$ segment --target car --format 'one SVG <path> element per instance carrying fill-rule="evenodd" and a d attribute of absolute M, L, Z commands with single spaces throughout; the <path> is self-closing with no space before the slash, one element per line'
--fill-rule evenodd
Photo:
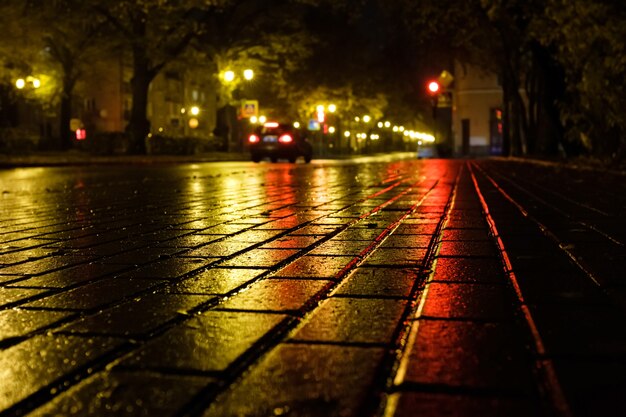
<path fill-rule="evenodd" d="M 285 124 L 276 122 L 267 122 L 262 125 L 257 127 L 254 131 L 248 138 L 248 145 L 252 161 L 259 162 L 264 158 L 269 158 L 273 163 L 280 159 L 286 159 L 293 163 L 299 157 L 303 157 L 306 164 L 311 161 L 313 154 L 313 149 L 311 145 L 301 133 L 298 129 L 289 124 Z"/>

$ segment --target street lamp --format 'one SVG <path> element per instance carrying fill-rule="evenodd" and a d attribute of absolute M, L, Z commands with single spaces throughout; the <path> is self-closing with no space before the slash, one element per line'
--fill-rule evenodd
<path fill-rule="evenodd" d="M 372 118 L 368 115 L 364 115 L 363 117 L 363 121 L 366 123 L 369 123 L 371 119 Z"/>
<path fill-rule="evenodd" d="M 190 113 L 195 116 L 199 115 L 200 111 L 199 107 L 195 106 L 194 106 L 190 108 Z"/>
<path fill-rule="evenodd" d="M 249 81 L 253 79 L 254 77 L 254 71 L 251 69 L 247 69 L 243 71 L 244 80 L 245 79 Z"/>
<path fill-rule="evenodd" d="M 331 104 L 328 106 L 328 110 L 330 113 L 334 113 L 337 109 L 336 105 L 335 104 Z"/>
<path fill-rule="evenodd" d="M 235 74 L 233 71 L 227 70 L 229 71 L 225 71 L 223 75 L 223 79 L 227 82 L 232 82 L 235 78 Z"/>

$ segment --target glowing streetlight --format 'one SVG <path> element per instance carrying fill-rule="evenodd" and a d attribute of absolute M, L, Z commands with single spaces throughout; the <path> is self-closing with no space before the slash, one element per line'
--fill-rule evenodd
<path fill-rule="evenodd" d="M 359 122 L 360 121 L 360 117 L 357 116 L 354 118 L 355 122 Z"/>
<path fill-rule="evenodd" d="M 328 110 L 330 113 L 334 113 L 337 109 L 336 105 L 335 104 L 331 104 L 328 106 Z"/>
<path fill-rule="evenodd" d="M 383 127 L 383 122 L 380 122 L 380 120 L 377 124 L 378 127 L 381 128 Z"/>
<path fill-rule="evenodd" d="M 372 118 L 368 115 L 364 115 L 363 117 L 363 121 L 366 123 L 369 123 L 371 119 Z"/>
<path fill-rule="evenodd" d="M 344 134 L 345 137 L 347 138 L 351 136 L 351 132 L 349 131 L 345 131 Z"/>
<path fill-rule="evenodd" d="M 266 116 L 263 116 L 263 115 L 258 118 L 259 123 L 264 124 L 267 120 Z"/>
<path fill-rule="evenodd" d="M 33 88 L 37 89 L 41 87 L 41 82 L 38 78 L 34 78 L 31 80 L 33 87 Z"/>
<path fill-rule="evenodd" d="M 251 116 L 249 119 L 250 123 L 254 124 L 258 123 L 258 119 L 257 116 Z"/>
<path fill-rule="evenodd" d="M 335 133 L 336 129 L 334 126 L 330 126 L 328 130 L 331 134 Z"/>
<path fill-rule="evenodd" d="M 384 125 L 385 128 L 389 128 L 391 125 L 392 124 L 388 121 L 386 121 L 385 120 Z"/>
<path fill-rule="evenodd" d="M 254 71 L 251 69 L 247 69 L 243 71 L 243 73 L 244 79 L 248 80 L 248 81 L 253 79 L 254 77 Z"/>
<path fill-rule="evenodd" d="M 223 79 L 227 82 L 232 82 L 235 78 L 235 74 L 233 71 L 227 70 L 229 71 L 225 71 L 223 75 Z"/>
<path fill-rule="evenodd" d="M 16 82 L 15 84 L 18 89 L 22 89 L 24 88 L 26 84 L 25 80 L 20 78 L 21 79 L 16 80 Z"/>
<path fill-rule="evenodd" d="M 195 116 L 199 115 L 200 111 L 199 107 L 195 106 L 194 106 L 190 108 L 190 113 Z"/>
<path fill-rule="evenodd" d="M 294 128 L 298 129 L 299 127 L 300 129 L 300 123 L 296 121 L 296 122 L 293 123 Z"/>

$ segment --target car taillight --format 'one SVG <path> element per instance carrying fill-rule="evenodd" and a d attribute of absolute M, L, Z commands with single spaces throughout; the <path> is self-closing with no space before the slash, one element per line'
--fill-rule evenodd
<path fill-rule="evenodd" d="M 249 136 L 249 142 L 252 143 L 258 143 L 260 141 L 259 137 L 253 134 Z"/>
<path fill-rule="evenodd" d="M 278 139 L 280 143 L 290 143 L 294 140 L 293 139 L 290 135 L 286 134 L 285 134 L 281 136 L 280 135 L 279 139 Z"/>

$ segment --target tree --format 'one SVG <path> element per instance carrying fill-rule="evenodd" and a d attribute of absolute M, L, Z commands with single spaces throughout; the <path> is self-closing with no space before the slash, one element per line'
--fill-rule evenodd
<path fill-rule="evenodd" d="M 146 152 L 145 139 L 150 130 L 150 124 L 147 117 L 148 94 L 150 84 L 166 65 L 180 56 L 185 50 L 191 41 L 201 30 L 200 25 L 210 13 L 215 13 L 229 4 L 231 0 L 192 0 L 188 1 L 176 0 L 88 0 L 90 10 L 104 18 L 111 24 L 122 45 L 128 49 L 132 58 L 132 70 L 131 87 L 133 100 L 129 124 L 127 128 L 131 141 L 131 152 L 141 154 Z"/>

